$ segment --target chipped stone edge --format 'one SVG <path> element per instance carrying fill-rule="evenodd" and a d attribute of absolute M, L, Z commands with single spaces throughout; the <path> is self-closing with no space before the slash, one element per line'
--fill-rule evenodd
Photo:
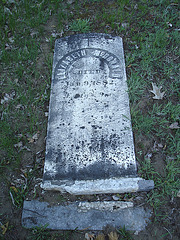
<path fill-rule="evenodd" d="M 152 180 L 145 180 L 139 177 L 135 177 L 137 178 L 112 178 L 108 179 L 90 180 L 86 180 L 66 181 L 67 182 L 61 181 L 45 181 L 41 184 L 41 188 L 45 190 L 53 190 L 63 192 L 67 192 L 74 195 L 82 195 L 95 194 L 116 193 L 134 192 L 143 191 L 149 191 L 154 188 L 154 181 Z"/>

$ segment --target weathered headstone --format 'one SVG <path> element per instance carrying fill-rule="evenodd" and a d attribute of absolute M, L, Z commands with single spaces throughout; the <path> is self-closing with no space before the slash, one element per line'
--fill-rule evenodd
<path fill-rule="evenodd" d="M 48 124 L 44 172 L 42 188 L 49 190 L 57 190 L 74 194 L 118 193 L 140 191 L 148 191 L 152 189 L 154 185 L 153 181 L 147 180 L 137 177 L 137 172 L 130 115 L 126 78 L 122 39 L 105 34 L 83 34 L 63 38 L 56 41 L 53 65 L 51 97 L 50 98 L 49 119 Z M 27 228 L 48 224 L 48 228 L 53 229 L 86 229 L 101 230 L 107 225 L 111 225 L 115 227 L 124 226 L 129 230 L 140 231 L 144 229 L 149 221 L 151 215 L 151 211 L 142 207 L 133 207 L 133 202 L 108 201 L 86 202 L 73 202 L 59 203 L 51 205 L 47 202 L 36 201 L 24 201 L 22 217 L 22 225 Z"/>
<path fill-rule="evenodd" d="M 137 172 L 134 148 L 128 97 L 122 39 L 105 34 L 83 34 L 66 37 L 56 40 L 53 65 L 52 84 L 49 113 L 46 148 L 46 153 L 43 182 L 43 189 L 66 191 L 72 194 L 110 193 L 149 190 L 153 188 L 153 182 L 144 180 L 136 176 Z"/>

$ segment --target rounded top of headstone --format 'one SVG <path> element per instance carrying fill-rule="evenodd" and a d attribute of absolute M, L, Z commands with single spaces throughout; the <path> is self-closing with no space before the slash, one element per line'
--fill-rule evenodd
<path fill-rule="evenodd" d="M 69 44 L 75 41 L 76 41 L 89 38 L 96 38 L 97 40 L 101 40 L 103 38 L 108 40 L 112 40 L 114 41 L 116 39 L 122 39 L 122 38 L 118 36 L 114 36 L 109 34 L 103 33 L 88 33 L 84 34 L 76 34 L 67 36 L 56 40 L 56 42 L 63 41 L 68 41 L 69 43 Z"/>

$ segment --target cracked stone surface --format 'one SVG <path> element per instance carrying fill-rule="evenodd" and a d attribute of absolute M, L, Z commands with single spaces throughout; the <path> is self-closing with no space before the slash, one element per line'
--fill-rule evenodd
<path fill-rule="evenodd" d="M 53 229 L 70 230 L 78 228 L 80 230 L 84 229 L 95 230 L 102 230 L 105 226 L 110 225 L 114 227 L 122 227 L 126 226 L 126 230 L 138 231 L 142 231 L 146 227 L 150 220 L 151 213 L 150 210 L 146 210 L 142 207 L 137 207 L 133 208 L 133 203 L 129 202 L 97 202 L 93 203 L 85 202 L 81 202 L 67 203 L 63 205 L 51 206 L 45 202 L 40 202 L 36 200 L 31 201 L 24 201 L 24 204 L 22 216 L 22 225 L 27 228 L 34 228 L 32 227 L 48 224 L 47 228 Z"/>

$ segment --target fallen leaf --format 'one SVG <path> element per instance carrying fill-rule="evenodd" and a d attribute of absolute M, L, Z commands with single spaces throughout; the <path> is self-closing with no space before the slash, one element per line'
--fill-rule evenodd
<path fill-rule="evenodd" d="M 38 32 L 36 31 L 32 31 L 30 34 L 32 38 L 38 34 Z"/>
<path fill-rule="evenodd" d="M 23 105 L 21 104 L 19 104 L 14 108 L 18 109 L 23 108 Z"/>
<path fill-rule="evenodd" d="M 14 41 L 14 37 L 10 37 L 9 40 L 10 43 L 13 43 Z"/>
<path fill-rule="evenodd" d="M 152 83 L 153 90 L 150 90 L 150 92 L 152 92 L 155 96 L 154 95 L 153 99 L 158 99 L 156 100 L 163 99 L 163 97 L 165 93 L 166 92 L 162 92 L 160 91 L 162 87 L 163 86 L 157 87 L 155 83 Z"/>
<path fill-rule="evenodd" d="M 176 129 L 180 128 L 178 125 L 178 122 L 176 122 L 172 123 L 169 127 L 171 129 Z"/>
<path fill-rule="evenodd" d="M 138 4 L 135 4 L 134 9 L 137 9 L 138 8 Z"/>
<path fill-rule="evenodd" d="M 5 49 L 7 50 L 11 49 L 10 45 L 7 43 L 5 45 Z"/>
<path fill-rule="evenodd" d="M 108 234 L 109 240 L 118 240 L 118 234 L 115 232 L 111 232 Z"/>
<path fill-rule="evenodd" d="M 23 150 L 32 151 L 26 146 L 24 146 L 20 149 Z"/>
<path fill-rule="evenodd" d="M 53 32 L 51 35 L 51 36 L 56 38 L 57 37 L 62 37 L 62 36 L 64 32 L 62 31 L 59 33 Z"/>
<path fill-rule="evenodd" d="M 95 237 L 94 234 L 92 234 L 86 233 L 85 235 L 85 239 L 88 240 L 94 240 Z"/>
<path fill-rule="evenodd" d="M 28 138 L 29 143 L 33 143 L 34 141 L 32 138 Z"/>
<path fill-rule="evenodd" d="M 38 135 L 40 134 L 36 133 L 37 134 L 33 135 L 32 139 L 36 141 L 37 139 L 38 141 Z"/>
<path fill-rule="evenodd" d="M 56 38 L 57 34 L 56 36 L 56 33 L 52 33 L 51 36 Z"/>
<path fill-rule="evenodd" d="M 98 234 L 98 235 L 95 240 L 105 240 L 105 235 L 103 234 Z"/>
<path fill-rule="evenodd" d="M 13 100 L 13 99 L 15 95 L 15 91 L 13 91 L 9 94 L 5 93 L 4 98 L 5 99 L 1 99 L 1 104 L 3 104 L 5 102 L 9 102 L 7 101 Z"/>
<path fill-rule="evenodd" d="M 37 133 L 32 136 L 32 138 L 28 138 L 29 143 L 32 143 L 37 141 L 39 136 L 39 130 Z"/>
<path fill-rule="evenodd" d="M 125 29 L 127 29 L 129 27 L 129 23 L 122 23 L 121 26 Z"/>
<path fill-rule="evenodd" d="M 45 41 L 47 42 L 51 41 L 49 39 L 45 37 Z"/>
<path fill-rule="evenodd" d="M 2 231 L 3 236 L 4 235 L 8 229 L 9 222 L 5 223 L 7 224 L 1 225 Z"/>
<path fill-rule="evenodd" d="M 150 160 L 152 156 L 152 153 L 148 153 L 145 155 L 146 159 Z"/>
<path fill-rule="evenodd" d="M 16 144 L 14 144 L 14 147 L 18 147 L 19 148 L 23 146 L 22 140 L 21 142 L 20 142 Z"/>

